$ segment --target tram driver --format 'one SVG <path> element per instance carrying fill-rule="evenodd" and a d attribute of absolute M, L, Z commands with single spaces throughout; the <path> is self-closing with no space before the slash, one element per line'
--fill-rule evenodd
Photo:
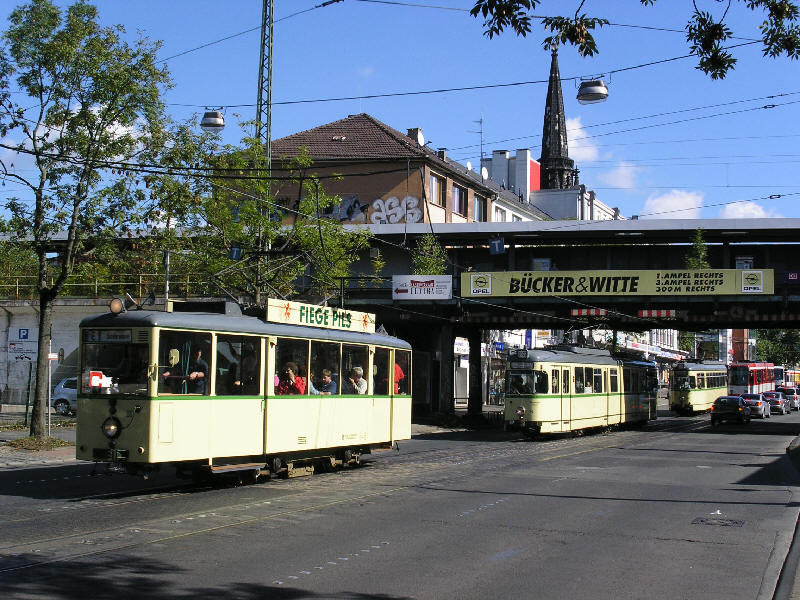
<path fill-rule="evenodd" d="M 207 390 L 209 375 L 209 366 L 203 357 L 201 349 L 197 349 L 192 356 L 192 360 L 185 375 L 181 375 L 175 376 L 168 370 L 162 373 L 162 378 L 166 381 L 176 381 L 180 383 L 187 382 L 187 389 L 186 393 L 207 395 Z"/>

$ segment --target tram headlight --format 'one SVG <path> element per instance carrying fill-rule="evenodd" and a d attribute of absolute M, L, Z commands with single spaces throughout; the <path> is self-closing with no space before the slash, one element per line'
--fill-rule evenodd
<path fill-rule="evenodd" d="M 525 407 L 521 406 L 517 408 L 516 412 L 518 419 L 522 420 L 524 419 L 525 411 Z"/>
<path fill-rule="evenodd" d="M 107 438 L 112 439 L 116 438 L 119 434 L 121 430 L 121 423 L 117 418 L 112 416 L 107 418 L 102 425 L 102 429 L 103 433 Z"/>

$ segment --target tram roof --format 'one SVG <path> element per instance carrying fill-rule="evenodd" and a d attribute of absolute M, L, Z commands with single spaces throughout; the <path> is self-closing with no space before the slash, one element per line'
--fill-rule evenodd
<path fill-rule="evenodd" d="M 141 310 L 136 310 L 114 314 L 110 312 L 85 318 L 80 322 L 80 327 L 163 327 L 179 329 L 293 337 L 301 337 L 344 342 L 367 343 L 411 350 L 410 344 L 396 337 L 382 334 L 357 332 L 308 326 L 291 325 L 268 322 L 257 317 L 247 316 L 229 316 L 216 313 L 186 312 L 172 312 Z"/>
<path fill-rule="evenodd" d="M 586 363 L 616 365 L 619 361 L 612 356 L 608 350 L 590 348 L 572 347 L 568 348 L 562 347 L 560 348 L 528 349 L 526 360 L 537 362 Z M 514 360 L 514 357 L 509 357 L 509 360 Z"/>
<path fill-rule="evenodd" d="M 683 361 L 674 365 L 673 370 L 685 369 L 693 371 L 727 371 L 727 365 L 723 363 L 719 362 L 708 363 L 690 362 Z"/>

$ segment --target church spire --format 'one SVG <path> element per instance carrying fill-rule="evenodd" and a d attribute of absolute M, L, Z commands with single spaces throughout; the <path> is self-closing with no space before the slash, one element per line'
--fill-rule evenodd
<path fill-rule="evenodd" d="M 551 65 L 545 109 L 542 142 L 542 152 L 539 161 L 541 165 L 541 189 L 564 189 L 572 187 L 578 184 L 578 177 L 574 162 L 568 155 L 568 146 L 561 83 L 557 54 L 557 48 L 553 47 Z"/>

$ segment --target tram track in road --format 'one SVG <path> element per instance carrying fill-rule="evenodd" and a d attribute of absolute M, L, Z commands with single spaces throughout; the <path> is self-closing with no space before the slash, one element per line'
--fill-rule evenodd
<path fill-rule="evenodd" d="M 153 544 L 165 543 L 190 536 L 206 535 L 229 528 L 244 527 L 259 523 L 271 523 L 276 526 L 285 526 L 299 515 L 309 515 L 354 502 L 372 500 L 428 485 L 472 477 L 478 472 L 500 468 L 516 468 L 630 445 L 649 440 L 648 431 L 623 429 L 611 432 L 541 441 L 512 440 L 478 444 L 465 448 L 447 448 L 387 456 L 380 455 L 365 462 L 365 467 L 308 477 L 235 488 L 251 494 L 261 489 L 268 492 L 280 492 L 280 486 L 286 485 L 288 493 L 230 504 L 216 503 L 199 510 L 184 511 L 166 518 L 139 521 L 112 528 L 99 528 L 6 545 L 0 548 L 0 574 L 50 563 L 117 552 Z M 113 519 L 112 511 L 127 504 L 165 502 L 201 491 L 189 486 L 181 490 L 149 492 L 146 496 L 113 500 L 120 493 L 94 494 L 71 500 L 84 509 L 103 510 L 108 519 Z M 670 423 L 657 430 L 666 434 L 705 428 L 708 424 L 693 420 L 687 423 Z M 29 557 L 23 565 L 14 555 Z"/>
<path fill-rule="evenodd" d="M 474 476 L 477 464 L 482 468 L 509 467 L 606 449 L 619 443 L 618 435 L 613 441 L 604 436 L 593 438 L 577 438 L 556 441 L 555 445 L 500 443 L 500 447 L 483 445 L 466 451 L 441 450 L 429 453 L 423 461 L 386 461 L 371 466 L 277 483 L 291 486 L 291 493 L 265 499 L 210 507 L 206 510 L 175 515 L 170 518 L 134 523 L 111 529 L 95 529 L 7 545 L 0 549 L 0 573 L 29 568 L 53 562 L 121 551 L 130 548 L 159 543 L 190 536 L 207 534 L 227 528 L 241 527 L 260 522 L 276 521 L 302 513 L 309 514 L 337 506 L 393 494 L 425 484 Z M 168 500 L 182 494 L 159 494 L 122 501 L 128 503 Z M 14 564 L 13 555 L 38 555 L 43 558 L 21 564 Z M 86 508 L 113 509 L 121 506 L 123 502 L 100 505 L 89 503 Z M 250 492 L 261 487 L 257 485 L 239 488 Z M 199 523 L 213 522 L 212 527 L 194 527 Z M 85 552 L 87 545 L 96 547 L 90 552 Z M 265 490 L 276 490 L 267 482 Z M 397 485 L 404 478 L 407 483 Z M 170 535 L 157 535 L 166 532 Z"/>

